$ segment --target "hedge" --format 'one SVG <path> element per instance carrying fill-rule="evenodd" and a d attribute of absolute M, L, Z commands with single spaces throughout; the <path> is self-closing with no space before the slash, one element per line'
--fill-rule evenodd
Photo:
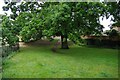
<path fill-rule="evenodd" d="M 103 47 L 112 47 L 110 48 L 120 47 L 120 40 L 116 40 L 116 41 L 109 39 L 85 39 L 86 44 L 89 45 Z"/>

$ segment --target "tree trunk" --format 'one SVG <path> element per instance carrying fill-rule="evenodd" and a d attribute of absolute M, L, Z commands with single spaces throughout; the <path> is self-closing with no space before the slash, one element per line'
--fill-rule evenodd
<path fill-rule="evenodd" d="M 61 47 L 63 49 L 69 49 L 67 40 L 67 36 L 65 36 L 61 35 L 61 44 L 62 42 Z"/>

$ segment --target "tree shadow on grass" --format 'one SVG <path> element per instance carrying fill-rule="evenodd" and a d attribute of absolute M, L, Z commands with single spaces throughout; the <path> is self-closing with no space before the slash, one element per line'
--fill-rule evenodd
<path fill-rule="evenodd" d="M 69 42 L 70 49 L 60 49 L 60 45 L 57 47 L 55 51 L 50 50 L 54 47 L 55 42 L 51 42 L 47 40 L 38 40 L 38 41 L 27 43 L 24 44 L 28 46 L 27 48 L 32 47 L 33 48 L 34 46 L 35 49 L 39 49 L 38 52 L 40 50 L 41 52 L 41 50 L 45 52 L 48 52 L 49 54 L 49 50 L 51 55 L 51 53 L 56 54 L 61 54 L 65 56 L 71 56 L 77 58 L 78 57 L 79 58 L 85 56 L 83 57 L 87 56 L 91 57 L 89 56 L 95 57 L 97 55 L 101 55 L 99 56 L 103 55 L 102 56 L 107 53 L 104 52 L 106 51 L 107 52 L 111 52 L 106 50 L 110 50 L 106 48 L 93 47 L 85 46 L 80 46 L 72 45 L 74 44 Z"/>
<path fill-rule="evenodd" d="M 52 44 L 50 41 L 46 40 L 38 40 L 36 41 L 25 43 L 25 45 L 32 46 L 48 46 Z"/>
<path fill-rule="evenodd" d="M 79 46 L 75 47 L 69 47 L 71 48 L 66 50 L 64 49 L 58 49 L 57 53 L 60 54 L 62 54 L 66 56 L 70 56 L 76 58 L 90 58 L 88 59 L 93 58 L 100 58 L 98 59 L 102 58 L 101 59 L 108 57 L 106 58 L 110 58 L 112 56 L 116 56 L 117 54 L 117 50 L 111 49 L 101 48 L 97 48 L 93 47 L 95 48 L 91 47 L 93 48 L 80 46 L 78 47 Z"/>

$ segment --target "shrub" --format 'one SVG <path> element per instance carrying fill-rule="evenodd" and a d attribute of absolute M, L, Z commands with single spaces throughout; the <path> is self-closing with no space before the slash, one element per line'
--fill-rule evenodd
<path fill-rule="evenodd" d="M 109 30 L 104 33 L 111 37 L 118 36 L 119 36 L 119 32 L 114 29 L 110 30 Z"/>
<path fill-rule="evenodd" d="M 86 40 L 86 44 L 89 45 L 101 47 L 112 47 L 110 48 L 120 47 L 120 40 L 115 40 L 115 41 L 111 39 L 97 39 L 91 38 L 93 39 L 84 39 Z"/>

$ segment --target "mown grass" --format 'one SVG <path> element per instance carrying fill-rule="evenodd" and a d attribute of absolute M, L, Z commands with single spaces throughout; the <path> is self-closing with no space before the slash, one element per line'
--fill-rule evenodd
<path fill-rule="evenodd" d="M 115 49 L 94 48 L 82 47 L 73 45 L 69 47 L 71 48 L 67 50 L 59 49 L 58 48 L 56 53 L 55 53 L 51 51 L 51 47 L 49 46 L 34 46 L 22 47 L 20 51 L 15 54 L 14 55 L 14 56 L 9 58 L 4 61 L 3 70 L 3 75 L 2 73 L 3 78 L 118 78 L 118 51 Z"/>

